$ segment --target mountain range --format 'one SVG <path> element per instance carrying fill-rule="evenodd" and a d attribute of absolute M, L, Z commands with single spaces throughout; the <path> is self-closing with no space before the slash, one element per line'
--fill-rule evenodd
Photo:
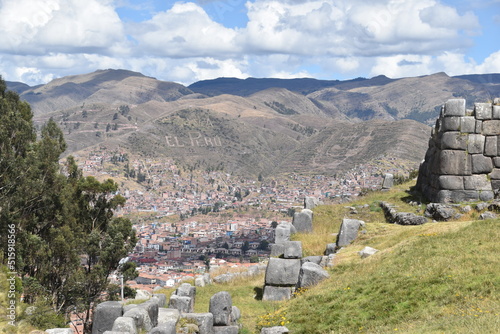
<path fill-rule="evenodd" d="M 402 159 L 416 165 L 424 156 L 430 132 L 429 125 L 435 121 L 442 105 L 447 99 L 461 97 L 466 98 L 470 108 L 474 102 L 491 100 L 500 95 L 500 74 L 472 75 L 450 77 L 444 73 L 418 77 L 392 79 L 382 76 L 341 81 L 337 80 L 293 79 L 221 78 L 196 82 L 188 86 L 160 80 L 132 71 L 107 69 L 85 74 L 58 78 L 46 84 L 32 87 L 19 82 L 7 82 L 8 88 L 17 92 L 32 106 L 37 126 L 52 118 L 57 121 L 64 132 L 68 147 L 67 154 L 83 154 L 97 145 L 116 148 L 135 156 L 173 159 L 181 164 L 206 168 L 222 168 L 227 172 L 245 175 L 273 175 L 292 172 L 333 174 L 381 157 Z"/>

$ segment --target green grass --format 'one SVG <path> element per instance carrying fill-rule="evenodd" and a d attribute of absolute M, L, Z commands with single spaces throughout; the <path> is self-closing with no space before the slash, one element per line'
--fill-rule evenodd
<path fill-rule="evenodd" d="M 327 243 L 334 242 L 342 219 L 346 217 L 361 219 L 366 222 L 365 233 L 360 233 L 354 242 L 340 251 L 335 258 L 335 266 L 330 270 L 331 278 L 314 287 L 300 293 L 288 302 L 265 302 L 256 298 L 262 291 L 265 276 L 246 277 L 235 280 L 227 284 L 215 284 L 197 289 L 195 312 L 208 312 L 210 296 L 220 291 L 227 291 L 231 294 L 233 303 L 241 309 L 242 333 L 258 333 L 258 328 L 265 323 L 278 325 L 282 322 L 294 333 L 464 333 L 500 333 L 500 243 L 500 220 L 473 221 L 478 214 L 474 211 L 457 221 L 424 224 L 419 226 L 400 226 L 386 223 L 382 213 L 377 208 L 378 201 L 387 201 L 397 206 L 397 211 L 415 211 L 419 208 L 406 204 L 410 197 L 405 191 L 411 185 L 405 184 L 386 192 L 373 192 L 350 204 L 320 206 L 314 209 L 314 231 L 310 234 L 296 234 L 293 239 L 302 241 L 305 255 L 322 255 Z M 362 260 L 356 252 L 368 245 L 379 250 L 377 254 Z M 358 215 L 351 215 L 345 206 L 356 206 L 368 204 L 368 208 L 358 209 Z M 169 298 L 173 288 L 162 291 Z"/>
<path fill-rule="evenodd" d="M 362 219 L 366 222 L 366 232 L 359 235 L 355 242 L 340 251 L 335 260 L 335 266 L 330 270 L 331 278 L 306 291 L 289 301 L 280 303 L 263 302 L 254 298 L 255 290 L 263 287 L 263 277 L 239 280 L 227 285 L 213 285 L 197 290 L 196 312 L 207 312 L 210 295 L 225 289 L 233 295 L 233 304 L 242 309 L 242 322 L 247 333 L 257 332 L 256 324 L 266 322 L 279 325 L 282 320 L 293 333 L 500 333 L 500 264 L 499 255 L 500 220 L 470 221 L 472 214 L 454 222 L 427 223 L 419 226 L 402 226 L 385 223 L 382 213 L 372 204 L 383 200 L 397 205 L 397 211 L 416 211 L 417 207 L 412 207 L 405 202 L 410 196 L 402 190 L 409 188 L 407 184 L 383 193 L 372 193 L 353 203 L 318 207 L 314 211 L 314 232 L 310 234 L 296 234 L 293 239 L 302 241 L 305 255 L 317 255 L 323 252 L 327 243 L 334 242 L 342 218 L 347 217 Z M 380 250 L 377 254 L 365 259 L 360 259 L 357 252 L 367 245 Z M 346 205 L 353 206 L 369 203 L 370 207 L 358 210 L 359 215 L 350 215 Z"/>

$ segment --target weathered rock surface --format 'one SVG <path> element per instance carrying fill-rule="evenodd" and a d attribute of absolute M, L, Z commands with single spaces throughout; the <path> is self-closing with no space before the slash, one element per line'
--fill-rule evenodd
<path fill-rule="evenodd" d="M 116 301 L 109 301 L 98 304 L 94 313 L 92 330 L 92 334 L 100 334 L 108 330 L 112 330 L 114 321 L 119 317 L 123 316 L 123 308 L 120 302 Z"/>
<path fill-rule="evenodd" d="M 298 259 L 290 259 L 270 258 L 268 264 L 266 271 L 265 278 L 265 285 L 282 286 L 293 286 L 297 284 L 301 265 L 301 261 Z"/>
<path fill-rule="evenodd" d="M 137 328 L 135 324 L 134 319 L 127 317 L 118 317 L 114 322 L 113 324 L 112 331 L 129 333 L 130 334 L 136 334 L 137 332 Z"/>
<path fill-rule="evenodd" d="M 361 250 L 358 254 L 359 254 L 361 258 L 365 258 L 369 256 L 373 255 L 378 252 L 378 250 L 374 248 L 367 246 Z"/>
<path fill-rule="evenodd" d="M 263 298 L 261 298 L 265 301 L 278 301 L 287 300 L 291 298 L 292 294 L 292 287 L 283 287 L 267 285 L 264 288 L 263 294 Z"/>
<path fill-rule="evenodd" d="M 268 327 L 262 328 L 260 334 L 289 334 L 289 331 L 287 327 L 281 326 L 277 326 L 273 327 Z"/>
<path fill-rule="evenodd" d="M 457 215 L 457 213 L 456 209 L 450 206 L 450 205 L 438 203 L 429 203 L 426 208 L 425 213 L 424 213 L 426 217 L 428 217 L 437 221 L 447 221 L 453 218 Z"/>
<path fill-rule="evenodd" d="M 232 300 L 230 294 L 226 291 L 221 291 L 211 296 L 209 304 L 209 312 L 213 314 L 213 324 L 216 326 L 227 326 L 231 324 Z"/>
<path fill-rule="evenodd" d="M 313 213 L 311 210 L 307 209 L 303 209 L 301 212 L 297 212 L 294 214 L 292 223 L 294 227 L 295 227 L 297 232 L 306 233 L 312 232 L 313 228 L 312 222 L 313 218 Z"/>
<path fill-rule="evenodd" d="M 320 265 L 310 262 L 306 262 L 302 264 L 299 276 L 298 287 L 303 288 L 312 286 L 317 284 L 323 280 L 329 278 L 330 276 L 327 271 L 323 269 Z"/>
<path fill-rule="evenodd" d="M 472 115 L 467 115 L 464 111 L 465 99 L 453 99 L 446 102 L 431 134 L 429 145 L 425 158 L 420 167 L 416 188 L 420 192 L 432 202 L 441 203 L 457 203 L 469 201 L 489 201 L 500 193 L 500 172 L 498 166 L 500 166 L 500 152 L 499 148 L 500 134 L 500 120 L 491 118 L 500 112 L 499 106 L 488 103 L 475 103 Z"/>
<path fill-rule="evenodd" d="M 339 232 L 337 236 L 336 246 L 337 248 L 346 246 L 356 239 L 358 232 L 359 228 L 365 225 L 364 221 L 353 219 L 343 219 Z"/>

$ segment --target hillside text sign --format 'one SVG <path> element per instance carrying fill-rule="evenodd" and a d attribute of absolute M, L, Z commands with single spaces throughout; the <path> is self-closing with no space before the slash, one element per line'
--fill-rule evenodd
<path fill-rule="evenodd" d="M 187 133 L 187 137 L 165 136 L 167 146 L 172 147 L 222 147 L 222 142 L 219 136 L 211 137 L 204 136 L 199 132 L 193 131 Z"/>

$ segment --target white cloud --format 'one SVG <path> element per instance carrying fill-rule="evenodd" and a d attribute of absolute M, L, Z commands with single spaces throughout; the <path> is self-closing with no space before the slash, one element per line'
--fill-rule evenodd
<path fill-rule="evenodd" d="M 314 76 L 333 80 L 340 74 L 349 77 L 384 74 L 393 77 L 429 74 L 443 70 L 450 74 L 500 72 L 500 53 L 495 52 L 479 64 L 463 56 L 480 28 L 478 18 L 471 12 L 459 13 L 453 5 L 434 0 L 257 0 L 246 2 L 248 22 L 246 27 L 230 29 L 214 21 L 200 5 L 192 2 L 176 2 L 170 9 L 154 13 L 153 9 L 148 7 L 148 20 L 132 23 L 129 16 L 123 23 L 115 10 L 120 4 L 120 0 L 0 0 L 0 72 L 6 79 L 23 81 L 30 84 L 38 84 L 54 77 L 89 72 L 105 68 L 126 68 L 165 80 L 189 84 L 195 81 L 223 76 L 230 77 L 283 77 Z M 230 5 L 239 6 L 243 0 L 235 0 Z"/>
<path fill-rule="evenodd" d="M 214 56 L 225 57 L 237 53 L 237 49 L 233 41 L 237 33 L 235 30 L 229 29 L 211 20 L 204 10 L 194 3 L 177 3 L 169 10 L 156 14 L 152 19 L 142 23 L 133 25 L 134 31 L 130 31 L 131 35 L 138 42 L 137 51 L 148 55 L 165 56 L 177 58 L 184 57 Z"/>
<path fill-rule="evenodd" d="M 14 54 L 43 54 L 51 52 L 78 53 L 87 52 L 105 53 L 108 48 L 125 40 L 122 24 L 113 7 L 105 1 L 91 0 L 82 1 L 76 0 L 40 0 L 36 1 L 24 0 L 4 0 L 0 6 L 0 34 L 3 40 L 0 46 L 1 51 Z"/>

